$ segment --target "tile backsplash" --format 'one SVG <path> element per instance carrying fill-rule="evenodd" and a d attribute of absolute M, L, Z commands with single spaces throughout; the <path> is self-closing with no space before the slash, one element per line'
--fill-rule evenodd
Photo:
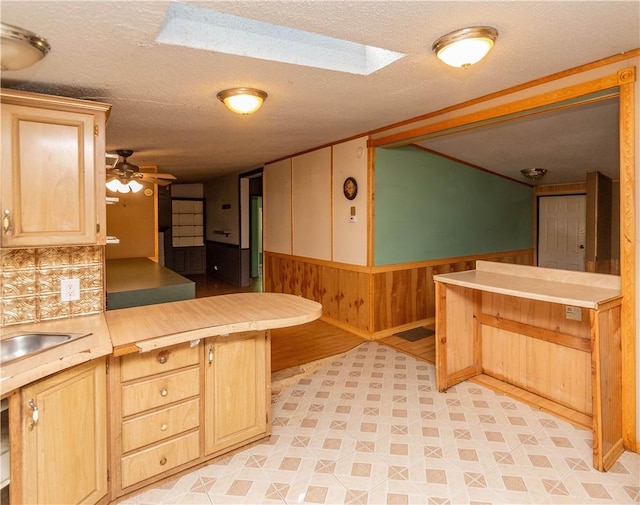
<path fill-rule="evenodd" d="M 1 295 L 0 314 L 0 326 L 70 317 L 102 312 L 104 308 L 104 246 L 77 246 L 73 247 L 60 247 L 13 249 L 0 249 L 0 291 Z M 78 278 L 80 283 L 80 299 L 72 302 L 61 302 L 60 297 L 60 280 L 66 278 Z"/>

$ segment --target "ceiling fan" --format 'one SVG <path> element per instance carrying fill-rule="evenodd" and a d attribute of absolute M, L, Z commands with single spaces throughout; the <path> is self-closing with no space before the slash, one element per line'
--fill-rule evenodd
<path fill-rule="evenodd" d="M 172 183 L 177 178 L 170 173 L 153 173 L 141 172 L 139 166 L 132 164 L 126 159 L 133 154 L 133 150 L 123 149 L 116 151 L 118 161 L 112 165 L 107 167 L 107 187 L 112 190 L 121 192 L 138 191 L 142 188 L 141 182 L 146 182 L 166 186 Z M 111 153 L 106 156 L 113 159 L 117 157 Z M 119 161 L 120 156 L 123 161 Z M 113 184 L 113 188 L 108 185 Z"/>

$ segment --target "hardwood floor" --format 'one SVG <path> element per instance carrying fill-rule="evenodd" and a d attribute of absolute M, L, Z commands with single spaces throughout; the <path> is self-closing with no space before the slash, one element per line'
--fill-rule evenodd
<path fill-rule="evenodd" d="M 306 324 L 288 328 L 275 329 L 271 331 L 272 341 L 271 349 L 272 359 L 272 373 L 298 366 L 347 352 L 365 341 L 361 337 L 332 325 L 322 320 L 318 320 Z M 185 276 L 196 282 L 196 298 L 240 292 L 262 292 L 262 278 L 253 279 L 252 285 L 245 287 L 240 287 L 220 279 L 210 274 Z M 431 363 L 435 363 L 435 337 L 431 336 L 412 342 L 406 340 L 396 336 L 391 336 L 377 341 L 377 342 Z"/>
<path fill-rule="evenodd" d="M 288 368 L 308 363 L 346 352 L 361 344 L 364 339 L 321 320 L 317 320 L 310 323 L 288 328 L 283 328 L 271 330 L 271 351 L 272 373 Z"/>
<path fill-rule="evenodd" d="M 376 341 L 381 344 L 387 345 L 397 350 L 413 356 L 419 359 L 435 364 L 435 335 L 429 336 L 413 342 L 408 341 L 398 336 L 393 335 Z"/>

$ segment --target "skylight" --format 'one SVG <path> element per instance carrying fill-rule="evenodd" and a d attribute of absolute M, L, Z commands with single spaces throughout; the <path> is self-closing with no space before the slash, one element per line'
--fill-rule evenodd
<path fill-rule="evenodd" d="M 403 57 L 404 54 L 300 30 L 272 24 L 183 4 L 171 3 L 156 41 L 160 43 L 182 46 L 254 58 L 364 75 L 369 75 Z"/>

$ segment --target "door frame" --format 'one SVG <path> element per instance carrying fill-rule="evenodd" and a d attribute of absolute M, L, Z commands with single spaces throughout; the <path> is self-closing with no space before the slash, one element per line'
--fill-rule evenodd
<path fill-rule="evenodd" d="M 543 106 L 552 110 L 554 105 L 561 106 L 560 102 L 574 100 L 573 105 L 579 105 L 590 94 L 603 92 L 603 99 L 617 96 L 619 101 L 620 171 L 620 258 L 622 305 L 621 327 L 622 359 L 622 418 L 624 447 L 640 453 L 640 442 L 637 438 L 636 421 L 637 408 L 636 393 L 637 382 L 636 357 L 636 214 L 635 143 L 636 127 L 635 123 L 636 109 L 635 101 L 636 67 L 640 49 L 571 69 L 483 97 L 384 128 L 372 133 L 368 144 L 369 148 L 384 147 L 388 148 L 408 145 L 422 138 L 436 134 L 443 135 L 465 126 L 513 118 Z M 373 256 L 373 234 L 369 234 L 368 255 Z M 545 92 L 537 94 L 528 92 L 539 88 Z M 550 83 L 563 80 L 557 88 Z M 518 97 L 508 101 L 511 95 Z M 457 115 L 463 108 L 468 110 Z"/>
<path fill-rule="evenodd" d="M 240 210 L 238 214 L 239 224 L 239 232 L 240 240 L 239 244 L 240 266 L 240 277 L 241 285 L 246 286 L 251 285 L 251 260 L 252 240 L 255 240 L 251 233 L 252 228 L 251 223 L 251 195 L 249 179 L 261 178 L 263 174 L 263 167 L 249 171 L 238 174 L 238 198 Z"/>

